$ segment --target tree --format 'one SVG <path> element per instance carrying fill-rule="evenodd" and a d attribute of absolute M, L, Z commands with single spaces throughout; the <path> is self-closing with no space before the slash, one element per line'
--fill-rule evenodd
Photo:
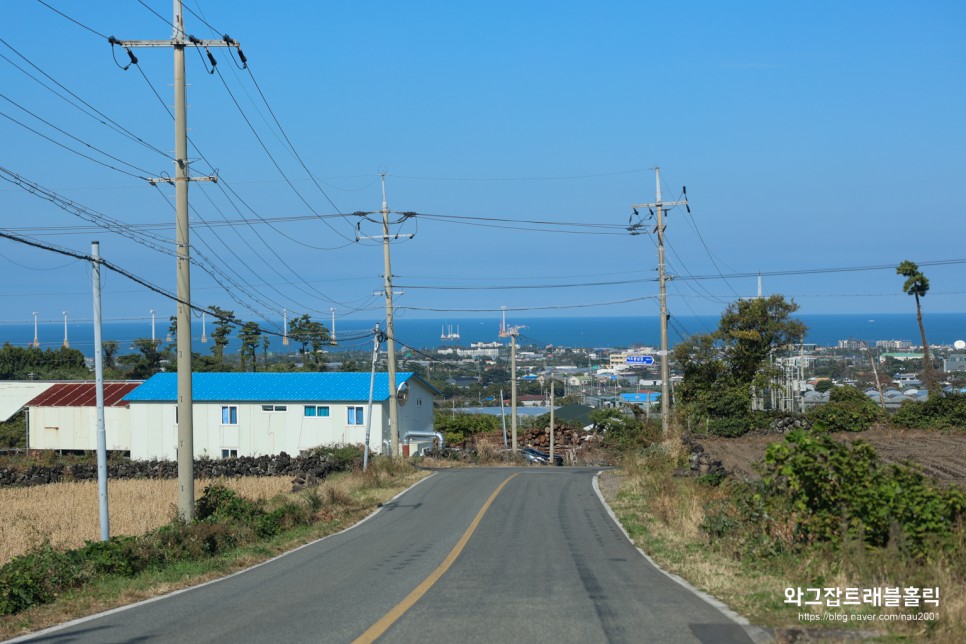
<path fill-rule="evenodd" d="M 683 381 L 676 389 L 676 400 L 680 401 L 682 412 L 712 433 L 723 435 L 740 435 L 759 425 L 761 413 L 751 410 L 751 391 L 754 384 L 766 386 L 770 375 L 767 370 L 768 358 L 773 351 L 800 343 L 806 332 L 805 324 L 790 317 L 799 307 L 793 302 L 788 302 L 780 294 L 754 300 L 743 300 L 730 304 L 721 316 L 718 328 L 714 333 L 693 336 L 675 347 L 671 356 L 683 372 Z"/>
<path fill-rule="evenodd" d="M 159 350 L 159 343 L 149 338 L 138 338 L 132 343 L 139 353 L 120 356 L 119 361 L 125 370 L 127 378 L 139 380 L 148 378 L 162 370 L 161 361 L 169 355 Z"/>
<path fill-rule="evenodd" d="M 289 338 L 300 345 L 300 353 L 304 360 L 320 369 L 324 364 L 318 355 L 321 348 L 329 343 L 330 339 L 329 331 L 322 323 L 312 320 L 308 314 L 304 314 L 289 321 Z"/>
<path fill-rule="evenodd" d="M 902 288 L 906 294 L 914 296 L 916 304 L 917 319 L 921 334 L 923 351 L 923 373 L 922 380 L 931 395 L 939 392 L 938 382 L 933 371 L 929 350 L 923 323 L 920 298 L 924 297 L 929 289 L 929 281 L 919 270 L 917 264 L 906 259 L 896 269 L 897 274 L 907 278 Z"/>
<path fill-rule="evenodd" d="M 250 357 L 252 364 L 252 371 L 257 371 L 257 349 L 260 339 L 261 331 L 257 324 L 253 322 L 246 322 L 242 326 L 239 332 L 239 338 L 242 344 L 241 357 L 241 370 L 246 372 L 246 357 Z"/>
<path fill-rule="evenodd" d="M 781 294 L 749 300 L 740 300 L 729 305 L 721 317 L 717 333 L 726 348 L 726 359 L 735 381 L 742 383 L 751 383 L 773 350 L 801 343 L 807 330 L 803 322 L 792 319 L 790 315 L 799 309 L 797 303 L 787 301 Z"/>
<path fill-rule="evenodd" d="M 232 330 L 232 325 L 236 323 L 234 312 L 229 310 L 225 310 L 215 306 L 210 306 L 209 309 L 216 317 L 214 329 L 211 335 L 213 342 L 211 349 L 212 354 L 222 366 L 224 363 L 224 351 L 228 344 L 228 339 Z"/>

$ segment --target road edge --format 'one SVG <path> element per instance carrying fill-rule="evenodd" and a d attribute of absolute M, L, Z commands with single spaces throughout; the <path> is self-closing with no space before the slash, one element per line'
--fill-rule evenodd
<path fill-rule="evenodd" d="M 748 635 L 755 644 L 771 644 L 776 641 L 775 637 L 768 629 L 751 624 L 746 618 L 737 613 L 724 603 L 715 597 L 696 588 L 683 578 L 665 570 L 651 557 L 635 543 L 616 515 L 604 496 L 599 485 L 599 479 L 604 470 L 600 470 L 592 477 L 592 487 L 607 513 L 634 548 L 657 570 L 716 609 L 741 627 Z"/>
<path fill-rule="evenodd" d="M 434 477 L 436 472 L 417 481 L 378 507 L 365 517 L 352 525 L 338 532 L 330 534 L 277 555 L 271 558 L 230 574 L 195 585 L 175 590 L 164 594 L 89 615 L 7 640 L 3 640 L 3 644 L 13 644 L 19 642 L 27 642 L 39 637 L 43 636 L 102 617 L 118 613 L 147 604 L 162 600 L 200 588 L 218 583 L 253 570 L 330 538 L 347 532 L 363 524 L 373 518 L 388 505 L 407 493 L 420 484 Z"/>

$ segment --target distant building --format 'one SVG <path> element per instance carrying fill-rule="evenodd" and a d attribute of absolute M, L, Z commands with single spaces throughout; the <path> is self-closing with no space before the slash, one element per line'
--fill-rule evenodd
<path fill-rule="evenodd" d="M 897 385 L 903 387 L 919 387 L 922 383 L 917 374 L 909 373 L 896 373 L 893 378 L 893 382 Z"/>
<path fill-rule="evenodd" d="M 624 369 L 630 366 L 627 361 L 628 357 L 654 356 L 657 354 L 657 350 L 650 347 L 644 347 L 628 351 L 621 351 L 610 354 L 609 359 L 609 367 L 612 369 Z M 658 362 L 655 360 L 655 364 Z"/>
<path fill-rule="evenodd" d="M 909 352 L 888 352 L 880 355 L 879 360 L 880 363 L 885 363 L 888 358 L 891 358 L 898 361 L 922 361 L 924 357 L 923 353 Z"/>
<path fill-rule="evenodd" d="M 466 357 L 477 358 L 481 357 L 494 359 L 498 358 L 501 348 L 504 346 L 498 342 L 485 343 L 481 342 L 472 343 L 469 349 L 459 348 L 456 351 L 460 357 Z"/>
<path fill-rule="evenodd" d="M 962 372 L 966 371 L 966 354 L 952 354 L 943 359 L 943 370 L 948 373 L 951 372 Z"/>
<path fill-rule="evenodd" d="M 880 340 L 876 342 L 876 348 L 888 349 L 896 351 L 906 351 L 912 348 L 912 342 L 903 340 Z"/>
<path fill-rule="evenodd" d="M 849 339 L 847 340 L 839 340 L 837 343 L 837 349 L 854 350 L 858 350 L 862 349 L 864 344 L 861 340 Z"/>

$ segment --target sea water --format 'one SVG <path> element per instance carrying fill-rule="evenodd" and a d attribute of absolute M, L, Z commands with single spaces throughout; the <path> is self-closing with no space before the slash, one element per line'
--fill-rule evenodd
<path fill-rule="evenodd" d="M 512 323 L 519 326 L 518 346 L 608 348 L 642 346 L 657 347 L 661 342 L 658 316 L 645 317 L 539 317 L 514 319 Z M 904 340 L 920 346 L 921 338 L 915 313 L 903 314 L 831 314 L 795 316 L 809 327 L 805 342 L 825 346 L 835 346 L 839 340 L 864 340 L 872 347 L 877 340 Z M 508 342 L 508 338 L 500 338 L 500 318 L 494 317 L 451 320 L 397 318 L 394 328 L 398 351 L 433 349 L 446 346 L 466 346 L 479 342 Z M 934 345 L 951 345 L 958 340 L 966 340 L 966 314 L 939 313 L 923 315 L 928 342 Z M 376 321 L 346 320 L 337 322 L 335 351 L 366 351 L 372 348 L 372 331 Z M 151 337 L 151 320 L 141 321 L 106 321 L 102 328 L 102 339 L 117 341 L 120 353 L 134 352 L 133 340 Z M 669 343 L 672 347 L 689 335 L 713 332 L 718 322 L 718 316 L 673 316 L 669 323 Z M 88 356 L 93 356 L 93 326 L 90 321 L 68 322 L 67 333 L 69 345 L 80 350 Z M 0 323 L 0 342 L 25 347 L 34 340 L 34 324 Z M 56 348 L 63 345 L 64 324 L 47 322 L 38 324 L 37 337 L 42 348 Z M 210 319 L 207 325 L 208 343 L 201 343 L 201 324 L 199 319 L 192 325 L 193 351 L 210 354 L 212 325 Z M 273 353 L 295 352 L 299 349 L 294 342 L 284 347 L 281 336 L 269 336 L 269 351 Z M 155 326 L 155 339 L 166 342 L 167 324 Z M 226 352 L 237 352 L 241 346 L 233 332 Z M 458 338 L 443 339 L 441 335 L 458 334 Z M 281 331 L 280 321 L 273 330 Z"/>

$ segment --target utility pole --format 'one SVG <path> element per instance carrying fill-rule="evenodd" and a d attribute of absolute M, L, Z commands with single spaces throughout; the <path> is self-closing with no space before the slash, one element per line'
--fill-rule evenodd
<path fill-rule="evenodd" d="M 389 240 L 389 212 L 386 198 L 385 183 L 385 174 L 382 174 L 382 215 L 384 258 L 384 280 L 387 328 L 387 362 L 389 397 L 390 432 L 391 450 L 393 458 L 401 456 L 398 429 L 398 401 L 396 387 L 396 373 L 394 327 L 393 318 L 394 314 L 391 266 Z"/>
<path fill-rule="evenodd" d="M 99 242 L 92 241 L 92 275 L 94 326 L 95 397 L 96 405 L 96 437 L 100 535 L 101 541 L 108 541 L 110 537 L 108 502 L 106 438 L 104 403 L 103 356 L 101 318 L 101 292 Z"/>
<path fill-rule="evenodd" d="M 549 465 L 554 465 L 554 439 L 555 417 L 554 407 L 555 405 L 555 392 L 554 373 L 551 367 L 550 376 L 550 422 L 549 445 Z"/>
<path fill-rule="evenodd" d="M 517 325 L 509 327 L 506 324 L 506 306 L 501 306 L 502 313 L 499 337 L 510 337 L 511 345 L 511 430 L 512 440 L 511 451 L 515 454 L 517 450 L 517 388 L 516 365 L 516 339 L 519 335 L 519 330 L 524 327 Z"/>
<path fill-rule="evenodd" d="M 516 340 L 519 334 L 518 327 L 512 327 L 506 331 L 511 339 L 511 435 L 512 445 L 511 449 L 514 454 L 517 452 L 517 429 L 518 425 L 517 418 L 517 392 L 516 347 Z"/>
<path fill-rule="evenodd" d="M 385 184 L 385 174 L 380 174 L 382 181 L 382 209 L 378 212 L 382 217 L 382 235 L 378 237 L 363 237 L 357 232 L 356 240 L 365 239 L 381 239 L 383 243 L 384 257 L 384 294 L 386 305 L 387 366 L 388 375 L 390 424 L 389 429 L 390 435 L 391 457 L 401 456 L 398 431 L 398 402 L 396 384 L 396 364 L 394 330 L 394 314 L 391 263 L 390 256 L 390 243 L 391 239 L 397 239 L 401 236 L 411 239 L 414 234 L 396 235 L 391 238 L 389 232 L 389 217 L 390 211 L 387 204 Z M 404 219 L 413 213 L 398 213 L 403 215 Z M 376 213 L 366 212 L 358 213 L 363 215 Z M 333 310 L 333 327 L 334 325 L 334 308 Z M 378 296 L 378 291 L 373 294 Z"/>
<path fill-rule="evenodd" d="M 660 349 L 662 389 L 661 400 L 662 422 L 662 432 L 664 436 L 668 435 L 670 423 L 670 404 L 669 381 L 670 377 L 668 343 L 668 321 L 665 262 L 664 237 L 664 208 L 680 205 L 685 205 L 690 213 L 685 191 L 683 200 L 667 202 L 662 201 L 661 191 L 660 168 L 656 166 L 655 170 L 656 188 L 656 203 L 636 204 L 631 207 L 635 209 L 640 208 L 655 209 L 657 223 L 656 230 L 658 241 L 660 323 L 661 345 Z"/>
<path fill-rule="evenodd" d="M 172 47 L 174 55 L 175 178 L 149 179 L 153 185 L 162 182 L 173 183 L 176 191 L 176 222 L 177 290 L 178 305 L 176 322 L 178 443 L 178 515 L 187 522 L 194 517 L 193 409 L 190 313 L 190 279 L 188 181 L 217 181 L 216 177 L 189 178 L 187 150 L 185 47 L 204 47 L 212 64 L 216 61 L 207 49 L 213 47 L 237 47 L 241 61 L 245 61 L 238 42 L 226 36 L 221 41 L 200 40 L 186 34 L 184 27 L 182 0 L 173 0 L 173 29 L 171 40 L 135 40 L 125 41 L 109 38 L 110 44 L 125 47 L 133 63 L 137 60 L 130 51 L 130 47 Z"/>
<path fill-rule="evenodd" d="M 39 312 L 33 312 L 34 328 L 34 338 L 31 346 L 39 349 L 40 345 L 38 334 L 38 318 Z"/>
<path fill-rule="evenodd" d="M 68 333 L 68 311 L 63 311 L 64 323 L 64 333 L 63 348 L 69 348 Z"/>

